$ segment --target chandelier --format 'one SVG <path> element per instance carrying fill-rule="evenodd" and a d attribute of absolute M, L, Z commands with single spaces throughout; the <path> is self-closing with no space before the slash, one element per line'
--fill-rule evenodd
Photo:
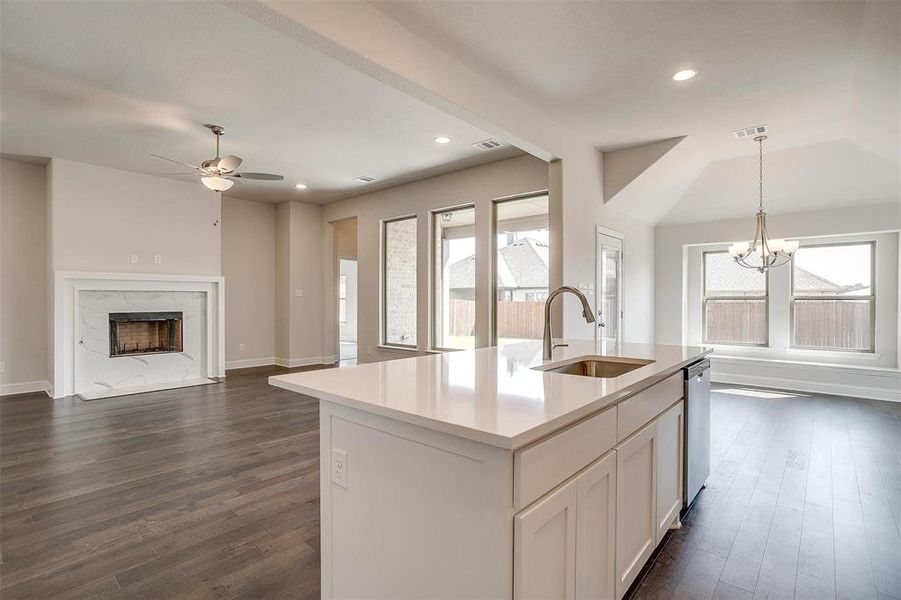
<path fill-rule="evenodd" d="M 763 200 L 763 141 L 768 138 L 764 134 L 753 139 L 759 144 L 759 206 L 756 215 L 756 228 L 753 241 L 735 242 L 729 248 L 729 253 L 738 265 L 745 268 L 755 269 L 762 273 L 767 271 L 771 267 L 781 266 L 788 263 L 799 246 L 799 241 L 788 241 L 784 239 L 770 239 L 768 235 Z"/>

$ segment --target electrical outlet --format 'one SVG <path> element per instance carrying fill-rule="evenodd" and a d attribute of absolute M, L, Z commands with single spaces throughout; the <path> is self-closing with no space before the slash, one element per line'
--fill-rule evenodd
<path fill-rule="evenodd" d="M 139 260 L 139 258 L 137 254 L 132 254 L 130 257 L 130 263 L 133 264 L 138 264 Z"/>
<path fill-rule="evenodd" d="M 245 350 L 245 345 L 246 344 L 243 343 L 239 344 L 239 350 L 240 352 L 244 352 Z"/>
<path fill-rule="evenodd" d="M 346 451 L 338 449 L 333 449 L 332 454 L 332 481 L 333 483 L 342 487 L 347 488 L 347 471 L 348 467 Z"/>
<path fill-rule="evenodd" d="M 154 263 L 158 265 L 162 263 L 162 258 L 160 254 L 156 254 L 155 256 L 154 254 Z"/>
<path fill-rule="evenodd" d="M 370 355 L 372 351 L 372 347 L 371 345 L 367 345 L 366 348 L 366 354 L 369 355 Z"/>
<path fill-rule="evenodd" d="M 5 361 L 0 361 L 0 373 L 4 373 L 5 371 Z"/>
<path fill-rule="evenodd" d="M 301 289 L 296 289 L 295 292 L 295 296 L 298 297 L 303 297 L 303 290 Z"/>

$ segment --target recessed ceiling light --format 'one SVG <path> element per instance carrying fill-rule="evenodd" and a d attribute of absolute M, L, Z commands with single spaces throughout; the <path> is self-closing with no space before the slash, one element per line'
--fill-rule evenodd
<path fill-rule="evenodd" d="M 697 71 L 693 69 L 684 69 L 680 70 L 673 74 L 672 79 L 676 81 L 685 81 L 691 79 L 697 75 Z"/>
<path fill-rule="evenodd" d="M 301 190 L 307 189 L 308 187 L 306 184 L 302 183 L 296 183 L 294 187 Z"/>
<path fill-rule="evenodd" d="M 375 178 L 368 176 L 361 176 L 354 179 L 354 181 L 358 183 L 367 183 L 374 182 Z"/>
<path fill-rule="evenodd" d="M 439 144 L 446 144 L 450 142 L 452 140 L 448 137 L 444 136 L 439 136 L 434 138 L 434 141 Z"/>

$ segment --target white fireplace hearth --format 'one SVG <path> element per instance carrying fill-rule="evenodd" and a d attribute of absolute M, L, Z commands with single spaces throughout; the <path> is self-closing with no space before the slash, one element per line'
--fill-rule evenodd
<path fill-rule="evenodd" d="M 119 273 L 56 272 L 54 280 L 53 397 L 60 398 L 76 394 L 86 399 L 92 399 L 210 383 L 225 375 L 224 337 L 224 281 L 223 277 Z M 165 318 L 173 330 L 171 338 L 157 339 L 161 330 L 169 336 L 169 327 L 151 326 L 152 320 Z M 147 323 L 127 331 L 116 323 L 130 318 Z"/>

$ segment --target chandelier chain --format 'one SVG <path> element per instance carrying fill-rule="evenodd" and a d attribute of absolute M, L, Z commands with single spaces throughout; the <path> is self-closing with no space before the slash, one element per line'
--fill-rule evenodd
<path fill-rule="evenodd" d="M 763 155 L 762 146 L 765 136 L 761 136 L 757 138 L 759 147 L 759 210 L 763 212 Z"/>

